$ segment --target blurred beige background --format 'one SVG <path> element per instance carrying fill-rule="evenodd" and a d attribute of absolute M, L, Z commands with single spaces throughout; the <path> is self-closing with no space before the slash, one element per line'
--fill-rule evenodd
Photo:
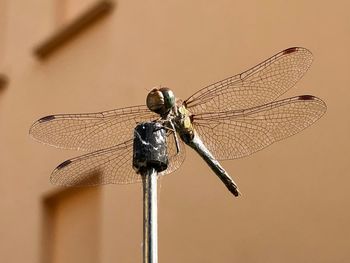
<path fill-rule="evenodd" d="M 141 185 L 113 185 L 79 190 L 54 187 L 49 182 L 49 174 L 59 163 L 81 153 L 56 149 L 40 144 L 29 138 L 28 131 L 33 121 L 48 114 L 90 112 L 99 111 L 143 103 L 149 89 L 161 84 L 172 88 L 178 97 L 185 98 L 204 86 L 247 69 L 283 49 L 294 46 L 302 46 L 311 50 L 315 57 L 314 63 L 304 78 L 286 96 L 313 94 L 325 100 L 328 106 L 327 114 L 310 128 L 295 136 L 272 146 L 247 158 L 224 162 L 224 166 L 235 179 L 243 193 L 241 198 L 235 199 L 198 156 L 188 149 L 186 161 L 177 172 L 161 179 L 159 203 L 159 262 L 350 262 L 349 190 L 350 73 L 350 25 L 348 1 L 183 1 L 147 1 L 121 0 L 86 26 L 85 30 L 78 34 L 73 30 L 80 18 L 93 13 L 100 4 L 95 0 L 0 0 L 0 74 L 6 83 L 0 89 L 0 212 L 0 262 L 142 262 L 142 196 Z M 50 51 L 45 60 L 33 53 L 56 34 L 72 30 L 70 36 L 62 37 L 67 42 Z"/>

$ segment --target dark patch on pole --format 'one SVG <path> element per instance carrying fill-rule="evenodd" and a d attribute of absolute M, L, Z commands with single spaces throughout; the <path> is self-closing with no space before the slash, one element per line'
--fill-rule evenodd
<path fill-rule="evenodd" d="M 166 131 L 161 123 L 154 122 L 144 122 L 137 125 L 134 131 L 134 137 L 133 160 L 133 166 L 137 173 L 142 173 L 146 170 L 150 168 L 154 168 L 158 172 L 164 171 L 168 165 L 167 151 L 166 140 Z"/>

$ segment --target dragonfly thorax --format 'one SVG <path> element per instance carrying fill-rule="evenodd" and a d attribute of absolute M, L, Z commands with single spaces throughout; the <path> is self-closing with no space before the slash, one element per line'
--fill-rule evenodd
<path fill-rule="evenodd" d="M 175 105 L 175 98 L 174 94 L 169 88 L 163 87 L 161 88 L 155 88 L 151 90 L 147 96 L 146 103 L 148 108 L 152 111 L 161 115 L 164 115 L 168 113 Z"/>

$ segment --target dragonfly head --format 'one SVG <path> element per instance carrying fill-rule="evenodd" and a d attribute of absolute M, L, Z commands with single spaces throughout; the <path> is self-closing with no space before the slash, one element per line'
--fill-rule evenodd
<path fill-rule="evenodd" d="M 175 105 L 175 98 L 174 94 L 169 88 L 163 87 L 161 88 L 155 88 L 150 91 L 147 97 L 146 102 L 148 108 L 152 111 L 161 115 L 163 115 L 169 112 Z"/>

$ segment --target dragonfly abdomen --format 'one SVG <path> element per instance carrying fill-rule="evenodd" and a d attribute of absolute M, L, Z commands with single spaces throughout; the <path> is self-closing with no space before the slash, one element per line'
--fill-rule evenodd
<path fill-rule="evenodd" d="M 236 184 L 233 180 L 228 174 L 225 170 L 215 158 L 209 151 L 203 143 L 199 137 L 198 134 L 194 133 L 194 135 L 191 141 L 185 143 L 188 145 L 196 151 L 208 165 L 220 179 L 225 185 L 232 194 L 237 197 L 240 193 Z"/>

